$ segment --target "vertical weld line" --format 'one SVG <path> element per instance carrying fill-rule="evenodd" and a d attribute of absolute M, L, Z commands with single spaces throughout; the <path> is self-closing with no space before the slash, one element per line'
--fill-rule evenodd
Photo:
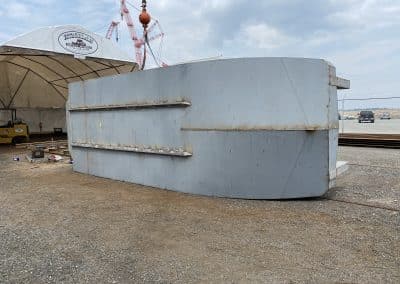
<path fill-rule="evenodd" d="M 280 59 L 281 62 L 284 68 L 284 70 L 289 81 L 292 89 L 295 95 L 297 101 L 299 105 L 304 116 L 306 123 L 307 128 L 310 125 L 305 111 L 303 107 L 302 103 L 297 92 L 297 88 L 296 88 L 294 83 L 291 77 L 290 76 L 288 69 L 284 61 L 284 59 Z"/>
<path fill-rule="evenodd" d="M 292 176 L 297 165 L 301 155 L 303 151 L 307 140 L 310 136 L 306 135 L 304 137 L 303 143 L 298 153 L 295 161 L 293 166 L 290 171 L 288 177 L 287 175 L 287 180 L 285 184 L 284 188 L 281 194 L 282 199 L 283 198 L 287 190 L 288 185 L 289 181 Z"/>
<path fill-rule="evenodd" d="M 328 147 L 328 157 L 327 161 L 328 177 L 328 188 L 330 187 L 331 177 L 330 175 L 331 169 L 330 167 L 331 161 L 334 157 L 330 155 L 332 154 L 331 143 L 330 115 L 331 103 L 331 87 L 330 85 L 331 69 L 333 74 L 333 66 L 327 65 L 328 71 L 328 82 L 327 86 L 328 94 L 328 108 L 327 113 L 328 129 L 327 133 Z M 337 168 L 336 164 L 337 160 L 337 154 L 336 152 L 335 162 L 335 166 L 334 164 L 335 170 L 335 180 L 337 177 Z M 335 71 L 335 77 L 336 75 L 336 69 Z M 339 114 L 336 114 L 336 118 L 337 116 Z M 338 141 L 335 144 L 337 145 Z"/>

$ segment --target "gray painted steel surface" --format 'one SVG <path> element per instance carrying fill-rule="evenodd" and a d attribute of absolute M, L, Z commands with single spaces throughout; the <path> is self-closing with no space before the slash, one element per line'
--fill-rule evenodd
<path fill-rule="evenodd" d="M 249 58 L 193 63 L 75 83 L 71 84 L 67 112 L 69 136 L 75 171 L 113 179 L 184 192 L 216 196 L 261 199 L 277 199 L 319 196 L 325 193 L 334 182 L 336 175 L 336 153 L 338 129 L 337 88 L 347 88 L 350 82 L 336 77 L 335 68 L 324 60 L 288 58 Z"/>

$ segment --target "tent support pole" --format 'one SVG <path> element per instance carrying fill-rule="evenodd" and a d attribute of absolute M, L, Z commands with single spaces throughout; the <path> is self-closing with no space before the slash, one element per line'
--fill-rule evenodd
<path fill-rule="evenodd" d="M 25 72 L 24 76 L 21 81 L 20 81 L 18 86 L 17 89 L 12 96 L 7 108 L 11 108 L 10 107 L 19 91 L 23 84 L 23 83 L 25 80 L 27 76 L 30 71 L 29 69 Z"/>
<path fill-rule="evenodd" d="M 78 77 L 85 76 L 92 74 L 95 74 L 95 72 L 93 71 L 83 74 L 79 75 L 81 76 L 77 75 L 78 76 L 65 77 L 64 79 L 74 79 Z M 103 68 L 105 69 L 96 70 L 99 72 L 103 71 L 110 70 L 110 68 Z M 56 82 L 62 81 L 63 79 L 56 79 L 58 80 L 54 80 L 50 81 L 51 83 Z M 118 67 L 122 67 L 126 65 L 118 65 L 120 66 L 115 66 Z M 84 79 L 80 79 L 83 81 L 84 81 Z M 134 67 L 135 69 L 135 66 Z"/>
<path fill-rule="evenodd" d="M 0 103 L 2 104 L 5 109 L 6 107 L 6 106 L 2 99 L 0 99 Z"/>
<path fill-rule="evenodd" d="M 21 56 L 21 58 L 28 60 L 34 63 L 38 64 L 43 67 L 47 69 L 51 72 L 55 74 L 63 80 L 64 78 L 64 80 L 67 84 L 68 86 L 68 81 L 60 74 L 54 70 L 42 63 L 25 56 Z"/>
<path fill-rule="evenodd" d="M 38 73 L 32 70 L 31 69 L 21 65 L 15 63 L 10 61 L 3 61 L 5 62 L 12 65 L 19 67 L 23 69 L 28 70 L 40 78 L 51 86 L 57 93 L 58 94 L 65 100 L 63 101 L 67 101 L 67 100 L 64 96 L 51 82 L 47 80 L 42 76 Z"/>
<path fill-rule="evenodd" d="M 74 78 L 79 77 L 82 82 L 84 80 L 81 75 L 79 75 L 73 70 L 56 58 L 51 56 L 48 57 L 48 58 L 54 61 L 69 71 L 73 74 L 77 76 L 73 77 Z M 69 78 L 64 78 L 67 79 Z"/>
<path fill-rule="evenodd" d="M 91 70 L 93 74 L 94 72 L 97 76 L 98 77 L 100 78 L 101 76 L 97 71 L 92 68 L 87 64 L 83 61 L 85 60 L 79 60 L 79 62 L 85 66 L 90 70 Z"/>

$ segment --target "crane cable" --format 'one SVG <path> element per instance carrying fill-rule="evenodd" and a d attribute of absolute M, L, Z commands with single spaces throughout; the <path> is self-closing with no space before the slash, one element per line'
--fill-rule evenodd
<path fill-rule="evenodd" d="M 145 44 L 143 46 L 143 61 L 141 65 L 141 70 L 144 70 L 146 62 L 147 53 L 146 44 Z M 147 26 L 148 25 L 143 22 L 142 21 L 143 31 L 143 35 L 146 43 L 147 42 L 148 44 Z M 146 0 L 142 0 L 142 9 L 141 13 L 145 13 L 146 12 L 147 4 Z"/>
<path fill-rule="evenodd" d="M 153 58 L 157 66 L 160 67 L 160 65 L 156 57 L 150 44 L 149 43 L 147 35 L 146 36 L 146 43 Z"/>
<path fill-rule="evenodd" d="M 147 57 L 147 53 L 146 44 L 149 49 L 150 53 L 152 56 L 154 61 L 158 67 L 160 67 L 161 57 L 162 48 L 162 44 L 163 40 L 161 40 L 160 49 L 158 52 L 158 59 L 154 52 L 150 44 L 146 27 L 144 27 L 144 36 L 145 42 L 144 46 L 143 55 L 142 70 L 144 69 Z M 147 2 L 146 0 L 142 0 L 142 9 L 139 8 L 134 5 L 128 1 L 126 1 L 126 3 L 137 11 L 139 12 L 143 12 L 147 7 Z M 158 24 L 158 26 L 162 33 L 163 33 L 162 29 L 157 19 L 153 18 Z"/>

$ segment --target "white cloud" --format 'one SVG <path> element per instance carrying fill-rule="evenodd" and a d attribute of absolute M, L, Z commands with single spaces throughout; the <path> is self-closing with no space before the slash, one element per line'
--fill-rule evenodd
<path fill-rule="evenodd" d="M 11 18 L 19 19 L 28 17 L 29 15 L 30 17 L 30 11 L 28 6 L 24 4 L 20 3 L 11 2 L 7 2 L 7 3 L 4 7 L 7 16 Z"/>
<path fill-rule="evenodd" d="M 400 84 L 393 74 L 397 74 L 400 58 L 397 52 L 400 48 L 400 0 L 268 0 L 256 1 L 234 0 L 154 0 L 148 2 L 149 13 L 159 20 L 166 34 L 164 45 L 164 57 L 168 63 L 180 62 L 222 54 L 226 57 L 281 56 L 315 57 L 327 59 L 338 67 L 338 73 L 353 80 L 353 92 L 359 96 L 372 90 L 377 92 L 384 87 L 385 94 L 397 94 Z M 110 22 L 120 18 L 118 12 L 119 0 L 71 0 L 67 1 L 47 0 L 22 0 L 18 2 L 7 0 L 0 0 L 0 41 L 7 40 L 16 35 L 44 25 L 79 24 L 104 35 Z M 121 23 L 120 29 L 121 33 L 119 47 L 134 55 L 134 48 L 127 31 L 125 23 Z M 140 0 L 129 0 L 130 3 L 140 6 Z M 132 7 L 133 19 L 137 20 L 137 13 Z"/>
<path fill-rule="evenodd" d="M 31 4 L 43 6 L 55 4 L 57 0 L 29 0 L 29 1 Z"/>
<path fill-rule="evenodd" d="M 333 25 L 344 26 L 350 29 L 359 28 L 370 29 L 378 27 L 383 27 L 395 25 L 399 25 L 400 21 L 400 2 L 391 0 L 357 0 L 349 1 L 339 0 L 339 2 L 343 2 L 344 9 L 332 14 L 329 19 Z"/>
<path fill-rule="evenodd" d="M 203 1 L 203 7 L 206 9 L 213 9 L 220 10 L 225 9 L 230 5 L 232 5 L 232 0 L 206 0 L 208 1 Z"/>
<path fill-rule="evenodd" d="M 276 48 L 286 44 L 291 40 L 276 28 L 270 26 L 264 23 L 258 23 L 260 24 L 248 25 L 243 26 L 239 34 L 239 41 L 241 36 L 246 43 L 246 44 L 253 47 L 262 49 L 266 48 L 267 49 Z"/>

